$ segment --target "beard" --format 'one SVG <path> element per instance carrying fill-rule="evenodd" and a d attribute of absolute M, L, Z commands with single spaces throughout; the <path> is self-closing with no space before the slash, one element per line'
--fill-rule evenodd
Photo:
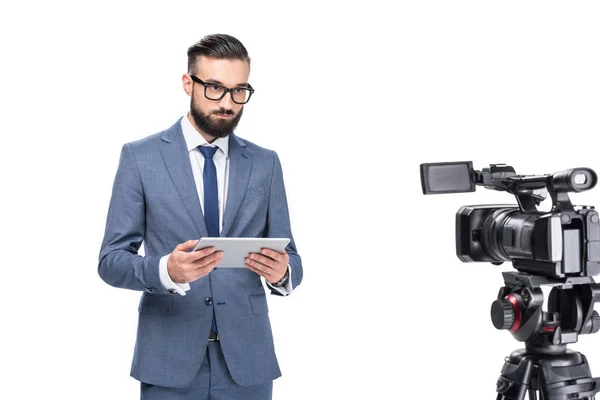
<path fill-rule="evenodd" d="M 240 110 L 231 120 L 217 120 L 211 119 L 211 114 L 225 114 L 232 115 L 235 113 L 231 110 L 226 110 L 221 108 L 205 113 L 195 104 L 193 94 L 192 96 L 190 110 L 191 115 L 196 125 L 201 131 L 210 136 L 216 138 L 224 138 L 234 131 L 238 124 L 243 113 L 243 106 Z"/>

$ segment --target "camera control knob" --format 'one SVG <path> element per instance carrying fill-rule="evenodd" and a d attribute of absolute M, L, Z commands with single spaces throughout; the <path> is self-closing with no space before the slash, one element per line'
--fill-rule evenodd
<path fill-rule="evenodd" d="M 493 325 L 498 329 L 511 329 L 515 322 L 516 314 L 513 305 L 507 298 L 503 298 L 493 302 L 491 308 L 491 317 Z"/>
<path fill-rule="evenodd" d="M 597 333 L 599 330 L 600 332 L 600 316 L 597 311 L 593 311 L 592 320 L 592 328 L 591 333 Z"/>

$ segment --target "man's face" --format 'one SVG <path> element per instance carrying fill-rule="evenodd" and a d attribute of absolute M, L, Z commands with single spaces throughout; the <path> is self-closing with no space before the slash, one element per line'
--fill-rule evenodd
<path fill-rule="evenodd" d="M 221 100 L 212 100 L 206 97 L 204 85 L 193 81 L 188 74 L 183 76 L 184 89 L 191 98 L 190 113 L 196 126 L 204 133 L 214 138 L 225 137 L 235 129 L 243 113 L 243 105 L 232 102 L 231 93 L 227 93 Z M 207 92 L 210 97 L 215 97 L 210 92 L 220 85 L 229 88 L 247 87 L 250 70 L 249 64 L 244 60 L 214 59 L 201 56 L 194 74 L 208 85 Z M 210 83 L 216 84 L 211 87 Z"/>

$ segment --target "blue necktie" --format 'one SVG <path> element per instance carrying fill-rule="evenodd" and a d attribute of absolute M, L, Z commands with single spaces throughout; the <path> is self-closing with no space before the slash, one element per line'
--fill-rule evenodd
<path fill-rule="evenodd" d="M 205 220 L 208 231 L 210 237 L 220 237 L 219 226 L 218 192 L 216 169 L 213 159 L 214 154 L 218 148 L 216 147 L 208 147 L 198 146 L 199 150 L 204 157 L 203 181 L 204 191 L 204 212 Z"/>
<path fill-rule="evenodd" d="M 218 195 L 218 189 L 216 169 L 213 159 L 213 157 L 218 148 L 214 147 L 198 146 L 199 150 L 204 157 L 203 181 L 204 193 L 204 213 L 205 221 L 208 231 L 210 237 L 220 237 L 219 220 Z M 213 307 L 213 317 L 211 330 L 216 333 L 218 332 Z"/>

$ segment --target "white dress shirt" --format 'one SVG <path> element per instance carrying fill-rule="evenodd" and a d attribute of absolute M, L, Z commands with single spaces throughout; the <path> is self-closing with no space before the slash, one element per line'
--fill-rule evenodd
<path fill-rule="evenodd" d="M 188 151 L 193 175 L 201 207 L 204 209 L 204 196 L 203 179 L 204 157 L 197 148 L 199 146 L 208 146 L 212 147 L 217 146 L 218 150 L 214 153 L 213 159 L 216 169 L 218 188 L 219 230 L 222 230 L 223 224 L 224 205 L 226 204 L 229 173 L 229 137 L 221 138 L 216 139 L 212 144 L 208 143 L 189 121 L 186 114 L 181 121 L 181 126 Z M 191 289 L 189 283 L 179 283 L 173 282 L 168 273 L 167 266 L 169 254 L 162 257 L 159 264 L 159 274 L 162 285 L 168 290 L 172 290 L 183 296 Z M 270 288 L 277 291 L 283 295 L 289 295 L 292 291 L 292 279 L 290 266 L 288 265 L 289 278 L 287 284 L 282 287 L 276 287 L 266 282 Z"/>

